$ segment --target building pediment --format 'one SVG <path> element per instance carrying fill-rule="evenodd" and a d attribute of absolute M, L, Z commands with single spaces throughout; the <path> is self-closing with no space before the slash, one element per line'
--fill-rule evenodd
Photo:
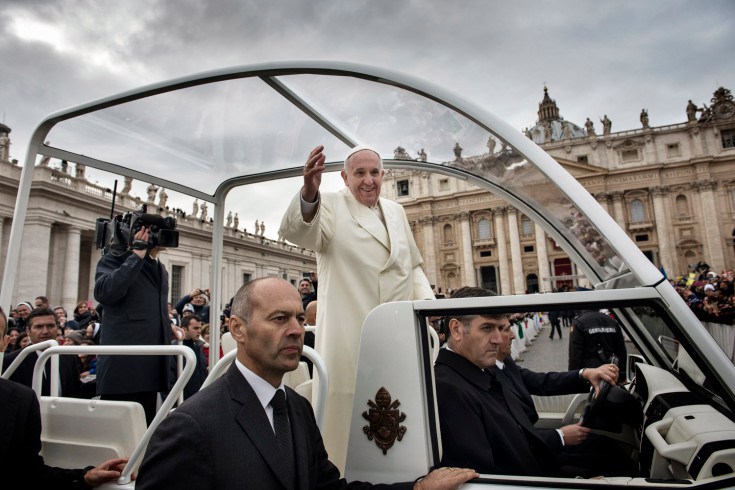
<path fill-rule="evenodd" d="M 587 163 L 582 163 L 562 158 L 555 158 L 556 161 L 566 170 L 576 178 L 588 177 L 606 173 L 608 169 Z"/>

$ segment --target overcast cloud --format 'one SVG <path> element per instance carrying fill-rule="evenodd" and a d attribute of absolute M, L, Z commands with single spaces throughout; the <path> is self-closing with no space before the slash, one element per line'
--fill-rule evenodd
<path fill-rule="evenodd" d="M 4 0 L 0 16 L 0 112 L 12 130 L 11 156 L 22 161 L 31 132 L 42 118 L 53 111 L 142 85 L 209 69 L 279 60 L 314 59 L 353 61 L 404 72 L 429 80 L 485 107 L 519 129 L 533 125 L 545 82 L 565 119 L 581 125 L 588 116 L 596 122 L 607 113 L 615 131 L 640 127 L 639 112 L 646 107 L 653 126 L 684 122 L 687 99 L 706 104 L 719 85 L 735 90 L 735 65 L 731 51 L 735 45 L 735 1 L 717 1 L 511 1 L 465 0 L 458 2 L 431 0 L 282 1 L 274 0 L 128 0 L 124 1 L 90 0 Z M 266 235 L 274 236 L 280 212 L 255 209 L 240 212 L 241 223 L 249 227 L 255 219 L 267 219 Z"/>

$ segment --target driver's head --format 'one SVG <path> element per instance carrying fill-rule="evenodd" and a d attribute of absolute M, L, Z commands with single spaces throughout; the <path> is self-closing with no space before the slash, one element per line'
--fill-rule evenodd
<path fill-rule="evenodd" d="M 454 352 L 464 357 L 480 369 L 485 369 L 493 366 L 500 357 L 502 347 L 504 340 L 502 333 L 505 329 L 510 329 L 510 324 L 507 315 L 487 314 L 489 315 L 456 315 L 447 317 L 448 341 L 449 348 Z M 493 292 L 484 288 L 470 287 L 463 287 L 453 292 L 451 298 L 465 298 L 495 296 Z"/>

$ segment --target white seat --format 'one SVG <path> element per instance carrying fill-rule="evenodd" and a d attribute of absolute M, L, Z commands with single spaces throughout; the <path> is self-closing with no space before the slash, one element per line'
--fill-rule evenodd
<path fill-rule="evenodd" d="M 313 381 L 314 380 L 310 379 L 293 388 L 296 392 L 308 400 L 313 406 L 312 399 Z"/>
<path fill-rule="evenodd" d="M 46 463 L 51 466 L 67 468 L 78 468 L 90 465 L 97 465 L 108 459 L 131 456 L 147 428 L 144 411 L 141 405 L 135 402 L 91 400 L 42 396 L 40 402 L 42 425 L 42 454 Z"/>
<path fill-rule="evenodd" d="M 298 386 L 311 379 L 308 368 L 307 364 L 301 360 L 298 367 L 294 371 L 288 372 L 283 376 L 283 381 L 284 385 L 288 386 L 294 389 Z"/>
<path fill-rule="evenodd" d="M 236 349 L 237 343 L 232 337 L 231 332 L 225 332 L 221 338 L 221 346 L 223 355 L 231 351 Z"/>

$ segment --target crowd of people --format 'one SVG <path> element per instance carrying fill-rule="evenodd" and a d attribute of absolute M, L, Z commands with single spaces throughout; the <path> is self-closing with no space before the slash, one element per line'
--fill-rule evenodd
<path fill-rule="evenodd" d="M 19 302 L 8 314 L 6 334 L 0 346 L 4 361 L 3 370 L 7 368 L 17 353 L 32 344 L 40 341 L 28 327 L 30 314 L 51 311 L 55 319 L 56 326 L 54 338 L 60 345 L 88 346 L 99 345 L 103 324 L 101 317 L 104 309 L 100 304 L 95 306 L 91 300 L 80 301 L 74 309 L 72 317 L 68 319 L 66 309 L 62 306 L 50 307 L 46 296 L 38 296 L 33 303 L 26 301 Z M 198 389 L 206 378 L 209 350 L 210 325 L 202 319 L 208 317 L 208 300 L 209 290 L 197 290 L 181 298 L 175 308 L 168 302 L 168 313 L 171 324 L 177 326 L 182 331 L 182 343 L 193 349 L 200 364 L 195 371 L 195 375 L 190 386 L 186 388 L 187 397 Z M 96 396 L 97 355 L 79 355 L 75 363 L 81 385 L 80 391 L 74 391 L 86 399 Z"/>
<path fill-rule="evenodd" d="M 685 276 L 681 276 L 671 281 L 673 286 L 695 314 L 700 321 L 731 325 L 735 323 L 735 271 L 731 270 L 723 271 L 719 274 L 710 270 L 708 265 L 700 262 L 694 267 L 694 271 Z"/>

